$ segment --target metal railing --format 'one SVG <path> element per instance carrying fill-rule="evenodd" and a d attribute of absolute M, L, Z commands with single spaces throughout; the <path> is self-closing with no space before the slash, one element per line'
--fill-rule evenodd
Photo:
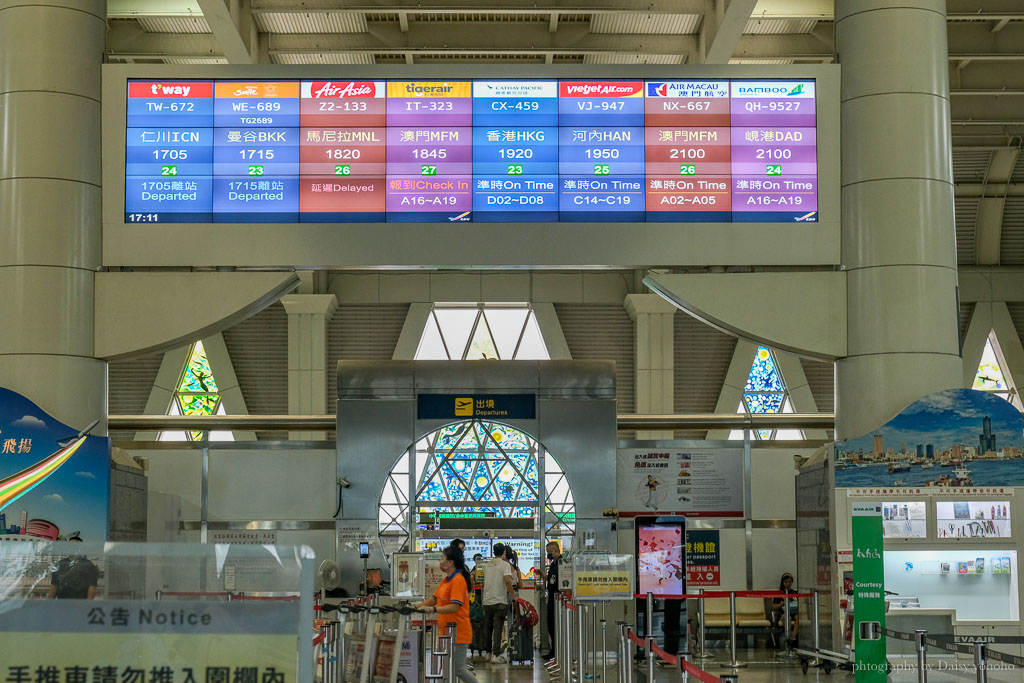
<path fill-rule="evenodd" d="M 604 611 L 607 603 L 580 602 L 560 593 L 555 596 L 556 601 L 555 616 L 555 657 L 546 664 L 550 680 L 565 683 L 580 683 L 600 677 L 608 682 L 607 653 L 607 625 Z M 615 654 L 618 683 L 634 683 L 634 654 L 641 648 L 645 649 L 646 683 L 655 683 L 659 671 L 655 660 L 660 660 L 680 673 L 685 683 L 691 675 L 703 683 L 719 683 L 736 680 L 734 676 L 715 676 L 691 663 L 686 655 L 673 655 L 656 645 L 650 632 L 644 637 L 639 636 L 635 628 L 623 621 L 616 621 L 618 645 Z M 596 654 L 599 625 L 602 642 L 601 671 L 598 675 L 596 657 L 588 657 L 588 653 Z M 647 624 L 652 624 L 653 595 L 647 594 Z M 598 607 L 601 611 L 598 619 Z"/>
<path fill-rule="evenodd" d="M 975 669 L 977 683 L 986 683 L 990 660 L 1016 667 L 1024 667 L 1024 657 L 997 651 L 990 647 L 997 644 L 1014 645 L 1024 644 L 1024 637 L 1016 636 L 984 636 L 986 642 L 977 642 L 969 644 L 956 642 L 953 636 L 943 635 L 928 636 L 927 631 L 922 629 L 917 630 L 913 633 L 902 632 L 883 627 L 881 631 L 885 636 L 903 641 L 914 642 L 917 663 L 919 683 L 926 683 L 929 669 L 927 659 L 929 647 L 937 648 L 949 653 L 968 655 L 972 656 Z"/>
<path fill-rule="evenodd" d="M 149 415 L 110 415 L 107 419 L 107 429 L 114 431 L 159 431 L 164 430 L 187 431 L 235 430 L 246 431 L 331 431 L 337 428 L 337 416 L 326 414 L 322 415 L 221 415 L 199 416 Z M 833 429 L 836 416 L 832 413 L 776 413 L 772 414 L 712 413 L 689 414 L 621 414 L 616 416 L 617 428 L 621 430 L 714 429 Z"/>

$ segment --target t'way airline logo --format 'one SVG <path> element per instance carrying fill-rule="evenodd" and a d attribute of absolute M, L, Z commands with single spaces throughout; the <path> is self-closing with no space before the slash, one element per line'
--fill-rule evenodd
<path fill-rule="evenodd" d="M 155 83 L 150 85 L 152 94 L 174 95 L 187 97 L 191 89 L 191 85 L 166 85 Z"/>
<path fill-rule="evenodd" d="M 376 87 L 374 83 L 370 82 L 346 82 L 342 83 L 326 82 L 312 82 L 311 93 L 313 98 L 345 98 L 374 97 L 376 93 Z"/>
<path fill-rule="evenodd" d="M 589 83 L 561 83 L 562 96 L 575 96 L 579 97 L 594 96 L 608 96 L 612 97 L 625 96 L 638 96 L 642 94 L 642 82 L 593 82 Z"/>

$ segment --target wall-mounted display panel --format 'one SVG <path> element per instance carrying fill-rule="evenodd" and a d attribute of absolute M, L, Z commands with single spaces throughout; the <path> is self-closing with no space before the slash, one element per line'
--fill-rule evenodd
<path fill-rule="evenodd" d="M 838 261 L 838 75 L 829 67 L 754 68 L 725 67 L 526 71 L 521 69 L 465 70 L 362 68 L 200 68 L 110 67 L 105 70 L 104 96 L 106 264 L 161 265 L 616 265 L 678 263 L 834 263 Z M 201 234 L 206 248 L 197 251 L 191 239 Z"/>
<path fill-rule="evenodd" d="M 946 501 L 938 500 L 936 506 L 937 538 L 957 540 L 966 539 L 1002 538 L 1011 538 L 1010 502 L 1006 500 L 996 501 Z"/>
<path fill-rule="evenodd" d="M 883 538 L 927 538 L 927 504 L 921 501 L 882 502 L 883 520 Z"/>

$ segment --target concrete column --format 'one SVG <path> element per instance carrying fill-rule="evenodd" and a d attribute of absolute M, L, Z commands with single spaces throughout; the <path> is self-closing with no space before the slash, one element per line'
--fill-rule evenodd
<path fill-rule="evenodd" d="M 635 378 L 636 414 L 674 414 L 674 315 L 678 309 L 659 295 L 653 294 L 628 294 L 623 304 L 635 324 Z M 668 440 L 673 438 L 673 430 L 643 430 L 637 432 L 637 438 L 643 440 Z"/>
<path fill-rule="evenodd" d="M 334 294 L 297 294 L 284 296 L 281 300 L 288 315 L 289 340 L 288 344 L 289 414 L 325 414 L 327 410 L 327 372 L 334 370 L 326 368 L 327 324 L 337 308 L 337 300 Z M 326 437 L 325 432 L 289 432 L 289 438 L 293 440 L 320 440 Z"/>
<path fill-rule="evenodd" d="M 101 72 L 106 28 L 104 0 L 0 0 L 0 293 L 0 384 L 30 398 L 60 421 L 79 428 L 100 418 L 96 434 L 106 434 L 107 396 L 107 363 L 94 357 L 94 280 L 101 263 L 101 143 Z"/>
<path fill-rule="evenodd" d="M 836 49 L 842 68 L 841 110 L 842 260 L 847 272 L 848 320 L 848 355 L 836 363 L 836 439 L 855 438 L 883 424 L 911 402 L 931 392 L 961 385 L 961 363 L 958 353 L 957 291 L 946 30 L 946 3 L 942 0 L 905 0 L 895 7 L 891 0 L 835 0 Z"/>

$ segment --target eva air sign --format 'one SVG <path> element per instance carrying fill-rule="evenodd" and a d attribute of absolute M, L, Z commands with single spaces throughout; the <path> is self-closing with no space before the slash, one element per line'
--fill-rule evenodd
<path fill-rule="evenodd" d="M 882 514 L 881 503 L 853 503 L 852 521 L 854 599 L 855 674 L 857 682 L 884 682 L 886 678 L 886 642 L 881 630 L 884 626 L 885 609 Z"/>

